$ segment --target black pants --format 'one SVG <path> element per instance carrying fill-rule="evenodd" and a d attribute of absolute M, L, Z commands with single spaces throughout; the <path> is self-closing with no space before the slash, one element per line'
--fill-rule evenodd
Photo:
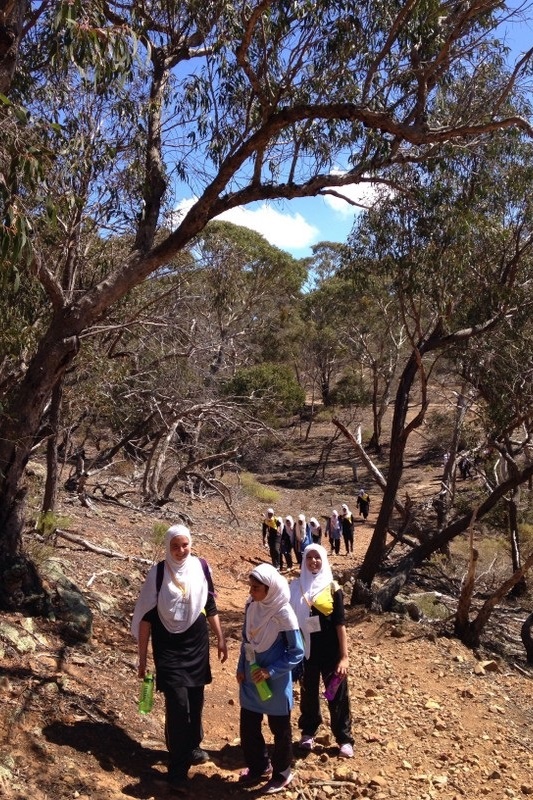
<path fill-rule="evenodd" d="M 304 735 L 314 736 L 322 721 L 320 706 L 320 681 L 321 677 L 325 683 L 330 674 L 335 670 L 336 664 L 326 667 L 316 666 L 305 661 L 303 675 L 301 683 L 300 716 L 298 726 Z M 328 703 L 330 718 L 330 726 L 334 737 L 339 746 L 346 743 L 353 744 L 354 740 L 351 731 L 351 718 L 348 683 L 345 679 L 339 687 L 333 700 Z"/>
<path fill-rule="evenodd" d="M 340 551 L 341 540 L 340 539 L 334 539 L 330 540 L 331 546 L 331 553 L 335 552 L 336 555 L 338 555 Z"/>
<path fill-rule="evenodd" d="M 280 569 L 280 556 L 281 542 L 280 537 L 276 534 L 269 534 L 267 540 L 272 564 L 276 569 Z"/>
<path fill-rule="evenodd" d="M 354 538 L 353 533 L 349 534 L 347 534 L 343 533 L 343 538 L 346 550 L 346 553 L 352 552 L 353 554 L 353 544 Z"/>
<path fill-rule="evenodd" d="M 252 774 L 259 775 L 267 768 L 270 761 L 266 744 L 262 731 L 263 714 L 241 708 L 240 715 L 240 738 L 246 764 Z M 274 744 L 271 761 L 274 774 L 278 774 L 290 768 L 292 759 L 292 734 L 289 714 L 283 716 L 273 715 L 268 715 L 268 725 L 274 737 Z"/>
<path fill-rule="evenodd" d="M 165 727 L 166 744 L 170 754 L 169 769 L 169 776 L 172 780 L 185 778 L 192 763 L 192 751 L 199 746 L 203 738 L 202 719 L 202 714 L 204 702 L 204 687 L 182 687 L 164 691 L 166 712 Z"/>
<path fill-rule="evenodd" d="M 280 553 L 280 568 L 283 568 L 283 561 L 285 560 L 286 565 L 287 569 L 291 569 L 293 566 L 293 562 L 290 548 L 284 551 L 283 546 Z"/>

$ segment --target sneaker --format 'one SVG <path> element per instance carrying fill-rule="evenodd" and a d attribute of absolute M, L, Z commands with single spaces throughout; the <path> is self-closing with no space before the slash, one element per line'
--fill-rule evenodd
<path fill-rule="evenodd" d="M 314 749 L 314 740 L 312 736 L 306 735 L 302 735 L 300 740 L 298 746 L 302 749 L 310 751 Z"/>
<path fill-rule="evenodd" d="M 339 757 L 344 758 L 352 758 L 354 754 L 353 746 L 349 743 L 345 743 L 340 746 L 339 753 Z"/>
<path fill-rule="evenodd" d="M 284 790 L 292 781 L 294 776 L 290 771 L 286 777 L 280 773 L 277 775 L 272 777 L 270 781 L 266 784 L 262 791 L 262 794 L 268 795 L 280 792 Z"/>
<path fill-rule="evenodd" d="M 206 751 L 199 747 L 192 750 L 191 756 L 191 760 L 192 764 L 196 765 L 203 764 L 211 760 L 209 755 Z"/>
<path fill-rule="evenodd" d="M 269 780 L 272 776 L 272 767 L 269 763 L 262 772 L 257 773 L 252 771 L 248 768 L 243 769 L 239 775 L 238 782 L 242 785 L 253 785 L 261 782 L 265 780 Z"/>

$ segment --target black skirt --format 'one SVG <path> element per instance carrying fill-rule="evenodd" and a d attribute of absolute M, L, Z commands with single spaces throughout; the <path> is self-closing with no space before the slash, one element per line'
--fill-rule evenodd
<path fill-rule="evenodd" d="M 151 623 L 151 629 L 153 652 L 156 674 L 156 686 L 158 690 L 163 691 L 174 688 L 203 686 L 212 682 L 209 658 L 209 633 L 207 621 L 205 614 L 201 613 L 193 624 L 183 633 L 169 633 L 161 622 L 155 607 L 144 618 Z"/>

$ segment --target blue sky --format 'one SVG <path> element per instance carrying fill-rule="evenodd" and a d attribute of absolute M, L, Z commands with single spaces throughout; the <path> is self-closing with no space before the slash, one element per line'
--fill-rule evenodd
<path fill-rule="evenodd" d="M 353 205 L 336 197 L 316 197 L 285 201 L 256 203 L 233 210 L 219 217 L 259 232 L 272 244 L 291 253 L 295 257 L 299 258 L 311 255 L 311 247 L 321 241 L 345 242 L 351 230 L 357 210 Z M 533 14 L 531 0 L 515 0 L 507 5 L 511 8 L 524 9 L 522 18 L 509 22 L 502 34 L 511 51 L 510 62 L 514 60 L 533 45 Z M 356 185 L 342 188 L 343 194 L 363 205 L 372 201 L 373 194 L 368 186 Z M 193 204 L 193 197 L 184 197 L 177 205 L 176 211 L 184 211 Z"/>

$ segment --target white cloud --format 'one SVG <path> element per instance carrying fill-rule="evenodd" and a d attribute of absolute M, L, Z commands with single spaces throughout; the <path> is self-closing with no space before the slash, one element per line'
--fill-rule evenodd
<path fill-rule="evenodd" d="M 318 229 L 306 221 L 300 213 L 283 213 L 267 203 L 260 203 L 253 208 L 239 207 L 223 213 L 217 219 L 231 222 L 246 227 L 263 235 L 268 242 L 282 249 L 293 251 L 307 248 L 318 241 L 320 233 Z M 196 202 L 195 198 L 181 200 L 176 207 L 174 213 L 181 215 L 185 214 L 192 206 Z"/>
<path fill-rule="evenodd" d="M 358 207 L 371 207 L 377 202 L 383 189 L 378 184 L 372 183 L 357 183 L 339 187 L 330 187 L 337 195 L 324 195 L 324 201 L 333 211 L 343 217 L 352 217 L 361 209 Z M 333 170 L 331 174 L 338 175 L 346 174 L 340 170 Z M 358 203 L 357 207 L 351 204 Z M 348 198 L 346 201 L 342 197 Z"/>

